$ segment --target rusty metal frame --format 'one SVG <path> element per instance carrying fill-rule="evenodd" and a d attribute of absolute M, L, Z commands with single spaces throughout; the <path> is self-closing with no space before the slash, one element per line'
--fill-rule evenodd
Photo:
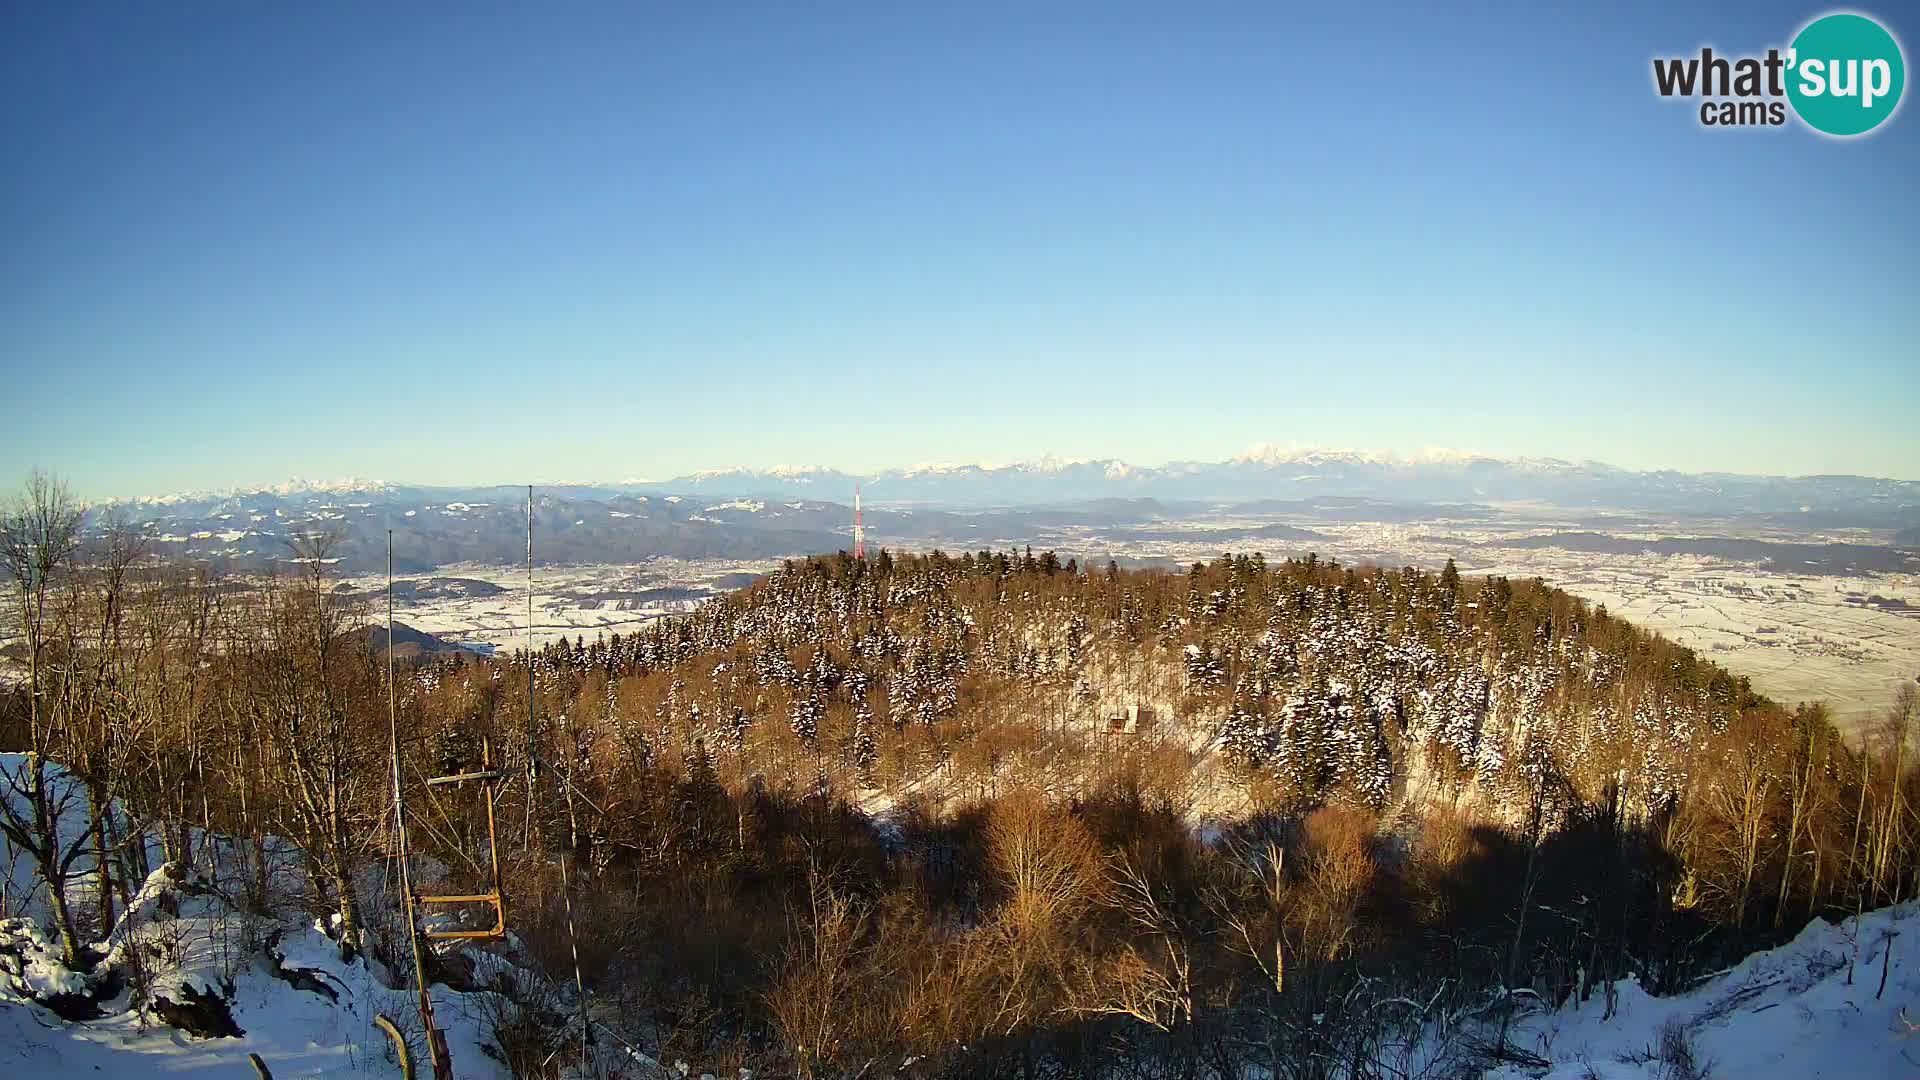
<path fill-rule="evenodd" d="M 495 805 L 502 773 L 492 766 L 490 740 L 482 738 L 482 769 L 427 779 L 429 787 L 454 786 L 469 782 L 479 782 L 482 787 L 488 831 L 491 890 L 484 893 L 464 894 L 424 895 L 415 897 L 413 902 L 424 905 L 488 904 L 495 916 L 493 927 L 481 930 L 422 930 L 422 937 L 433 940 L 498 940 L 506 937 L 506 923 L 497 836 Z"/>

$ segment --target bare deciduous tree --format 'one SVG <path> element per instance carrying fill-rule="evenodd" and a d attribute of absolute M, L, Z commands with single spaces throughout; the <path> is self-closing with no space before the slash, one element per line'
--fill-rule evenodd
<path fill-rule="evenodd" d="M 49 607 L 72 598 L 59 595 L 68 585 L 84 513 L 71 497 L 63 481 L 35 471 L 0 521 L 0 562 L 13 585 L 13 598 L 28 657 L 28 738 L 24 765 L 5 777 L 12 798 L 0 799 L 0 832 L 31 857 L 48 892 L 49 907 L 58 929 L 64 963 L 76 967 L 80 959 L 80 944 L 65 893 L 69 872 L 89 840 L 85 829 L 63 838 L 61 825 L 76 789 L 68 785 L 56 791 L 48 772 L 68 703 L 49 693 L 49 675 L 57 676 L 61 699 L 69 693 L 72 661 L 70 652 L 59 658 L 59 672 L 49 671 L 49 622 L 63 615 Z"/>

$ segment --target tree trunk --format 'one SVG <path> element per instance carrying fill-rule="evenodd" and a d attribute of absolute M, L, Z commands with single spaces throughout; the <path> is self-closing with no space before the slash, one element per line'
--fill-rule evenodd
<path fill-rule="evenodd" d="M 1806 747 L 1807 757 L 1804 763 L 1795 765 L 1789 792 L 1789 811 L 1785 853 L 1783 859 L 1773 922 L 1774 928 L 1779 929 L 1784 925 L 1786 908 L 1789 900 L 1795 854 L 1796 842 L 1806 818 L 1813 776 L 1813 728 L 1809 723 Z"/>
<path fill-rule="evenodd" d="M 1809 921 L 1814 915 L 1818 902 L 1824 867 L 1824 851 L 1816 834 L 1813 815 L 1809 815 L 1807 823 L 1807 837 L 1810 849 L 1813 853 L 1814 864 L 1807 908 L 1807 917 Z"/>
<path fill-rule="evenodd" d="M 65 893 L 67 876 L 62 862 L 56 808 L 49 804 L 44 762 L 38 753 L 29 752 L 25 766 L 29 772 L 27 795 L 33 812 L 32 839 L 35 850 L 30 850 L 49 895 L 49 905 L 59 933 L 64 964 L 71 969 L 78 969 L 80 946 L 77 931 Z"/>
<path fill-rule="evenodd" d="M 269 853 L 264 837 L 257 834 L 252 837 L 254 864 L 253 907 L 260 913 L 265 914 L 268 910 L 269 872 Z"/>
<path fill-rule="evenodd" d="M 47 873 L 43 867 L 43 878 L 47 885 L 50 908 L 58 929 L 63 956 L 63 962 L 69 969 L 78 970 L 81 950 L 74 921 L 65 895 L 66 875 L 62 873 Z"/>
<path fill-rule="evenodd" d="M 109 869 L 114 861 L 108 857 L 108 814 L 114 812 L 110 802 L 100 794 L 100 784 L 86 784 L 86 813 L 94 839 L 94 876 L 99 879 L 93 885 L 100 894 L 100 937 L 103 941 L 113 935 L 113 875 Z"/>
<path fill-rule="evenodd" d="M 148 836 L 145 826 L 135 826 L 125 838 L 120 854 L 124 864 L 121 877 L 122 899 L 123 905 L 131 905 L 129 882 L 137 882 L 143 884 L 152 872 L 148 843 Z M 116 836 L 116 841 L 124 839 Z"/>
<path fill-rule="evenodd" d="M 343 963 L 350 963 L 357 954 L 359 942 L 359 914 L 355 890 L 349 874 L 342 868 L 336 867 L 332 874 L 332 881 L 336 892 L 339 921 L 339 941 L 340 956 Z"/>

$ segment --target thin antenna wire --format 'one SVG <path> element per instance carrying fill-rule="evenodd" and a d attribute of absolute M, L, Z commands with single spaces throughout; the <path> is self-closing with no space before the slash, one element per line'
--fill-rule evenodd
<path fill-rule="evenodd" d="M 533 661 L 534 647 L 534 519 L 533 486 L 529 484 L 527 503 L 527 625 L 528 681 L 530 767 L 536 777 L 538 773 L 537 760 L 531 752 L 535 727 L 535 714 L 534 710 L 535 686 Z"/>
<path fill-rule="evenodd" d="M 533 551 L 534 521 L 533 484 L 527 487 L 527 641 L 526 647 L 528 712 L 527 731 L 527 764 L 528 778 L 526 812 L 523 839 L 527 850 L 530 854 L 534 847 L 533 819 L 535 796 L 535 784 L 540 772 L 536 747 L 535 677 L 534 670 L 534 591 Z"/>
<path fill-rule="evenodd" d="M 533 546 L 534 524 L 533 486 L 529 484 L 527 500 L 527 608 L 528 612 L 527 631 L 528 652 L 531 658 L 534 646 L 534 551 Z M 530 667 L 529 672 L 529 699 L 531 703 L 532 676 Z"/>
<path fill-rule="evenodd" d="M 569 847 L 560 860 L 561 882 L 575 981 L 581 1028 L 580 1060 L 583 1075 L 594 1076 L 589 1058 L 591 1031 L 583 978 L 579 961 L 572 896 L 570 864 L 579 844 L 579 834 L 573 795 L 572 770 L 578 756 L 578 731 L 568 718 L 569 733 L 575 748 L 566 768 L 560 774 L 565 788 L 569 825 Z M 529 484 L 527 502 L 527 606 L 528 716 L 528 814 L 527 842 L 530 851 L 533 844 L 532 818 L 539 765 L 535 750 L 536 724 L 534 657 L 534 517 L 533 486 Z"/>
<path fill-rule="evenodd" d="M 581 1067 L 583 1075 L 597 1075 L 589 1060 L 591 1030 L 583 977 L 579 960 L 572 894 L 570 866 L 580 845 L 578 823 L 574 802 L 573 774 L 579 759 L 579 735 L 573 718 L 569 712 L 567 720 L 572 752 L 563 775 L 569 824 L 569 848 L 560 861 L 563 895 L 576 989 L 576 1000 L 581 1030 Z"/>
<path fill-rule="evenodd" d="M 451 1065 L 441 1040 L 437 1038 L 432 999 L 426 979 L 424 952 L 418 930 L 415 899 L 410 876 L 410 855 L 404 808 L 397 719 L 397 693 L 394 670 L 394 577 L 393 534 L 389 528 L 388 538 L 386 672 L 389 706 L 391 770 L 395 819 L 395 831 L 401 886 L 419 1002 L 418 1006 L 436 1077 L 451 1077 Z"/>

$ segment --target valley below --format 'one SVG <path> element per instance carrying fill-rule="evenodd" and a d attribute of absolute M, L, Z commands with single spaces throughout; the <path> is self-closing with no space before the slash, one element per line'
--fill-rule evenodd
<path fill-rule="evenodd" d="M 1704 654 L 1782 703 L 1825 700 L 1841 728 L 1857 735 L 1875 722 L 1897 686 L 1920 675 L 1920 559 L 1890 545 L 1886 529 L 1797 529 L 1772 521 L 1569 512 L 1535 505 L 1427 505 L 1347 499 L 1278 504 L 1159 504 L 1144 499 L 1111 506 L 932 512 L 878 512 L 885 528 L 868 530 L 869 553 L 1023 549 L 1050 550 L 1085 567 L 1181 567 L 1228 552 L 1337 561 L 1344 565 L 1440 567 L 1451 558 L 1462 573 L 1543 579 Z M 536 566 L 533 639 L 536 648 L 557 639 L 629 633 L 654 620 L 678 614 L 812 551 L 800 550 L 748 558 L 653 558 Z M 478 651 L 524 648 L 528 638 L 525 566 L 461 562 L 402 579 L 407 582 L 469 582 L 469 587 L 404 589 L 395 606 L 400 622 Z M 344 575 L 343 583 L 383 608 L 384 574 Z M 826 536 L 851 548 L 850 526 Z"/>

